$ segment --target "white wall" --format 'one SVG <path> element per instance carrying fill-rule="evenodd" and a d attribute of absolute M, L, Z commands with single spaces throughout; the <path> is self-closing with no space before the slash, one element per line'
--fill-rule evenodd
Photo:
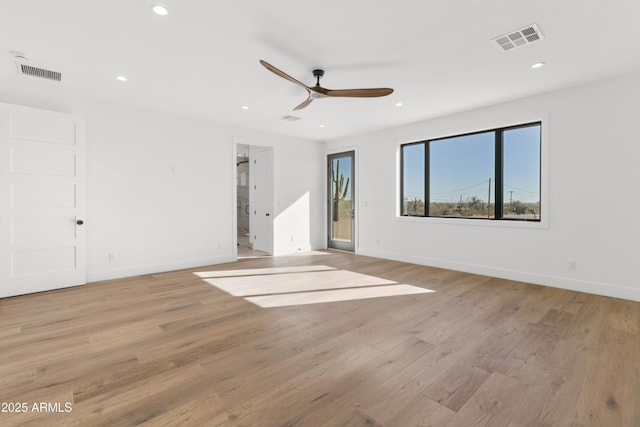
<path fill-rule="evenodd" d="M 231 202 L 232 149 L 229 132 L 201 122 L 115 106 L 101 106 L 87 111 L 87 200 L 88 280 L 134 275 L 144 272 L 155 272 L 231 260 L 232 238 L 231 227 L 233 211 L 228 208 Z M 114 262 L 109 261 L 109 254 L 114 254 Z"/>
<path fill-rule="evenodd" d="M 49 85 L 4 87 L 0 101 L 86 116 L 87 142 L 87 268 L 89 281 L 155 272 L 233 260 L 234 206 L 232 198 L 234 182 L 233 138 L 239 136 L 274 146 L 275 252 L 282 254 L 301 249 L 325 247 L 325 153 L 357 148 L 358 233 L 356 249 L 359 253 L 527 281 L 640 301 L 640 286 L 635 267 L 640 249 L 640 201 L 637 196 L 640 131 L 637 120 L 640 109 L 640 73 L 606 81 L 436 119 L 383 132 L 336 141 L 326 145 L 166 114 L 99 102 Z M 547 225 L 530 227 L 514 227 L 438 220 L 397 218 L 397 153 L 400 142 L 484 128 L 522 118 L 541 115 L 547 117 L 548 157 Z M 567 260 L 577 261 L 577 270 L 568 270 Z"/>
<path fill-rule="evenodd" d="M 339 151 L 344 147 L 357 147 L 358 164 L 357 177 L 359 196 L 357 253 L 448 268 L 640 301 L 640 282 L 636 268 L 640 251 L 640 198 L 637 193 L 640 182 L 640 74 L 635 74 L 435 119 L 379 133 L 344 139 L 327 144 L 326 151 Z M 397 208 L 399 204 L 397 158 L 399 145 L 404 142 L 489 128 L 543 117 L 547 143 L 545 180 L 547 221 L 539 225 L 489 224 L 466 220 L 420 219 L 397 218 Z M 577 270 L 568 270 L 568 260 L 576 260 Z"/>
<path fill-rule="evenodd" d="M 304 194 L 309 194 L 307 216 L 296 221 L 304 226 L 282 227 L 276 232 L 286 234 L 287 241 L 305 242 L 305 248 L 319 248 L 324 246 L 322 231 L 323 216 L 316 213 L 323 202 L 323 177 L 312 166 L 301 171 L 301 165 L 322 164 L 323 154 L 321 143 L 257 132 L 210 122 L 101 102 L 54 87 L 26 85 L 11 88 L 0 95 L 0 101 L 82 115 L 86 117 L 87 189 L 87 280 L 91 281 L 191 267 L 235 260 L 234 219 L 236 208 L 232 197 L 235 178 L 234 137 L 240 136 L 257 140 L 274 147 L 275 163 L 274 184 L 275 204 L 283 212 Z M 278 253 L 285 253 L 288 248 L 278 247 Z"/>
<path fill-rule="evenodd" d="M 273 221 L 273 255 L 283 255 L 316 249 L 326 248 L 326 240 L 324 236 L 324 178 L 323 174 L 324 156 L 323 145 L 319 143 L 302 143 L 297 139 L 282 137 L 269 137 L 257 134 L 254 139 L 243 136 L 234 136 L 235 143 L 249 146 L 250 153 L 265 146 L 272 147 L 273 169 L 273 199 L 271 217 Z M 249 223 L 253 224 L 254 220 L 252 216 Z"/>
<path fill-rule="evenodd" d="M 313 148 L 313 153 L 309 153 L 310 147 L 304 144 L 293 143 L 287 145 L 285 149 L 274 148 L 274 208 L 275 212 L 274 225 L 274 255 L 280 255 L 314 249 L 326 248 L 326 238 L 324 234 L 325 209 L 324 194 L 324 153 L 322 145 Z M 311 176 L 317 185 L 312 189 L 305 183 Z"/>

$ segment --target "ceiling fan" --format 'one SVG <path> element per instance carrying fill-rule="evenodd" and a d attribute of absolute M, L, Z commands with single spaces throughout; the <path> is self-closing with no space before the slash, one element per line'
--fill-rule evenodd
<path fill-rule="evenodd" d="M 388 88 L 345 89 L 334 90 L 321 87 L 319 83 L 321 78 L 324 74 L 324 70 L 320 69 L 313 70 L 313 75 L 316 79 L 316 85 L 311 87 L 307 86 L 265 61 L 260 60 L 260 63 L 266 68 L 277 75 L 298 85 L 306 89 L 309 95 L 306 100 L 293 109 L 298 110 L 305 108 L 315 99 L 329 97 L 380 97 L 388 95 L 392 93 L 394 89 Z"/>

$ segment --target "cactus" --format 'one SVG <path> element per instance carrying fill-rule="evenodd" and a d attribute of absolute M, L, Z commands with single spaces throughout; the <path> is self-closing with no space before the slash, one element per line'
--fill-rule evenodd
<path fill-rule="evenodd" d="M 333 196 L 333 221 L 338 221 L 338 217 L 339 204 L 340 200 L 345 199 L 348 189 L 349 183 L 349 179 L 348 177 L 345 183 L 344 177 L 345 176 L 339 173 L 339 160 L 337 160 L 335 170 L 333 171 L 332 180 L 335 186 L 335 190 Z"/>

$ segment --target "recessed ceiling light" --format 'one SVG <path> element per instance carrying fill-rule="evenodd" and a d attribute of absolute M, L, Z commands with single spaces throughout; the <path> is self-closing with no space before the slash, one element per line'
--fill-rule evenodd
<path fill-rule="evenodd" d="M 532 70 L 533 69 L 537 69 L 541 68 L 545 66 L 545 62 L 538 62 L 531 65 Z"/>
<path fill-rule="evenodd" d="M 126 77 L 122 75 L 118 75 L 117 77 L 116 75 L 116 80 L 123 82 L 127 81 L 127 78 Z"/>
<path fill-rule="evenodd" d="M 245 106 L 240 107 L 243 109 L 241 110 L 248 110 L 249 108 L 249 107 L 245 105 Z"/>
<path fill-rule="evenodd" d="M 401 102 L 399 102 L 394 105 L 397 107 L 402 107 L 403 105 L 403 103 Z"/>
<path fill-rule="evenodd" d="M 153 12 L 157 14 L 162 16 L 166 16 L 168 14 L 168 10 L 163 6 L 159 5 L 153 5 L 152 8 Z"/>
<path fill-rule="evenodd" d="M 318 126 L 321 128 L 324 128 L 325 126 L 326 125 L 322 124 Z"/>

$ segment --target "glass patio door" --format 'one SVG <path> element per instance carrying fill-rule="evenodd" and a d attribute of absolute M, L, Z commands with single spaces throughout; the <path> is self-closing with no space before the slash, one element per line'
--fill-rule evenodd
<path fill-rule="evenodd" d="M 328 235 L 328 247 L 353 252 L 355 247 L 355 208 L 354 175 L 354 151 L 334 154 L 328 156 Z"/>

